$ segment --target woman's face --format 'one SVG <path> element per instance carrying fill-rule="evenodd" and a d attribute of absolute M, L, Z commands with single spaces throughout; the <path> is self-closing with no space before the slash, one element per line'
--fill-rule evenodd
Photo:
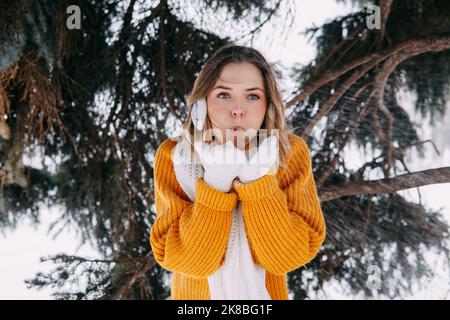
<path fill-rule="evenodd" d="M 244 137 L 249 137 L 249 141 L 256 135 L 263 122 L 267 106 L 265 89 L 261 72 L 257 67 L 250 63 L 245 62 L 243 63 L 230 63 L 224 66 L 218 80 L 212 90 L 207 96 L 208 115 L 213 128 L 218 129 L 222 134 L 222 143 L 228 140 L 232 140 L 237 148 L 244 149 L 246 140 Z M 237 125 L 240 129 L 234 129 Z"/>

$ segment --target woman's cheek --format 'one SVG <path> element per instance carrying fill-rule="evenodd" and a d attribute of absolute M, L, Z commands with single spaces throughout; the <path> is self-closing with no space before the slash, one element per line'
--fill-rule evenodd
<path fill-rule="evenodd" d="M 263 104 L 259 106 L 258 105 L 257 111 L 258 109 L 257 116 L 257 122 L 259 123 L 259 127 L 261 127 L 264 121 L 266 110 L 267 109 L 265 105 Z"/>
<path fill-rule="evenodd" d="M 208 109 L 208 112 L 210 117 L 213 122 L 217 124 L 218 120 L 219 121 L 221 117 L 220 111 L 220 107 L 219 109 L 216 104 L 211 104 Z"/>
<path fill-rule="evenodd" d="M 220 132 L 220 136 L 224 138 L 225 136 L 226 111 L 224 110 L 224 106 L 220 104 L 217 104 L 211 101 L 208 105 L 208 115 L 212 123 L 213 127 L 219 130 Z M 220 140 L 224 142 L 223 138 L 218 140 Z M 214 132 L 218 133 L 217 131 Z"/>

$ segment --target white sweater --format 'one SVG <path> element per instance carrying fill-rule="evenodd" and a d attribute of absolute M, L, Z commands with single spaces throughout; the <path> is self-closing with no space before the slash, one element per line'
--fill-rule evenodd
<path fill-rule="evenodd" d="M 270 300 L 270 296 L 266 288 L 265 282 L 266 278 L 266 271 L 261 266 L 254 263 L 251 253 L 245 229 L 245 223 L 243 218 L 241 202 L 238 200 L 236 205 L 232 213 L 232 224 L 225 257 L 224 263 L 215 273 L 208 277 L 208 281 L 211 300 Z M 184 139 L 180 139 L 174 149 L 173 160 L 175 173 L 180 186 L 193 203 L 195 200 L 195 188 L 196 180 L 203 176 L 204 171 L 197 154 L 191 152 L 190 146 Z"/>

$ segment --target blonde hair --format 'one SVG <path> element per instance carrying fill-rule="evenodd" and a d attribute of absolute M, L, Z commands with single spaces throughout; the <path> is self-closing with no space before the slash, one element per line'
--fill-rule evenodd
<path fill-rule="evenodd" d="M 280 166 L 286 168 L 285 161 L 291 148 L 289 140 L 289 133 L 291 126 L 286 122 L 284 110 L 285 106 L 278 86 L 273 68 L 259 51 L 253 48 L 229 43 L 220 48 L 210 57 L 201 70 L 196 79 L 192 90 L 187 98 L 188 116 L 186 120 L 183 124 L 183 132 L 184 136 L 193 148 L 191 139 L 194 135 L 194 128 L 191 117 L 192 108 L 195 102 L 206 97 L 213 88 L 219 77 L 224 66 L 230 63 L 241 63 L 246 62 L 255 65 L 261 72 L 265 88 L 267 101 L 267 107 L 264 121 L 261 128 L 266 130 L 267 136 L 271 135 L 273 129 L 277 129 L 279 141 L 279 150 Z M 212 126 L 208 116 L 202 133 L 207 132 L 212 132 Z"/>

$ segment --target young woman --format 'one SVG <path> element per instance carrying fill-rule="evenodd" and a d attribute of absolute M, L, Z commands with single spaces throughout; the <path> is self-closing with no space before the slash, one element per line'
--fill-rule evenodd
<path fill-rule="evenodd" d="M 168 139 L 161 144 L 155 154 L 154 168 L 156 219 L 150 231 L 150 242 L 157 263 L 162 267 L 173 272 L 171 280 L 171 299 L 288 299 L 286 274 L 311 261 L 316 255 L 325 239 L 326 227 L 312 172 L 310 152 L 305 140 L 288 131 L 284 115 L 284 106 L 273 70 L 261 53 L 250 47 L 228 44 L 217 51 L 206 63 L 197 77 L 193 89 L 188 98 L 189 116 L 183 126 L 183 133 L 179 140 Z"/>

